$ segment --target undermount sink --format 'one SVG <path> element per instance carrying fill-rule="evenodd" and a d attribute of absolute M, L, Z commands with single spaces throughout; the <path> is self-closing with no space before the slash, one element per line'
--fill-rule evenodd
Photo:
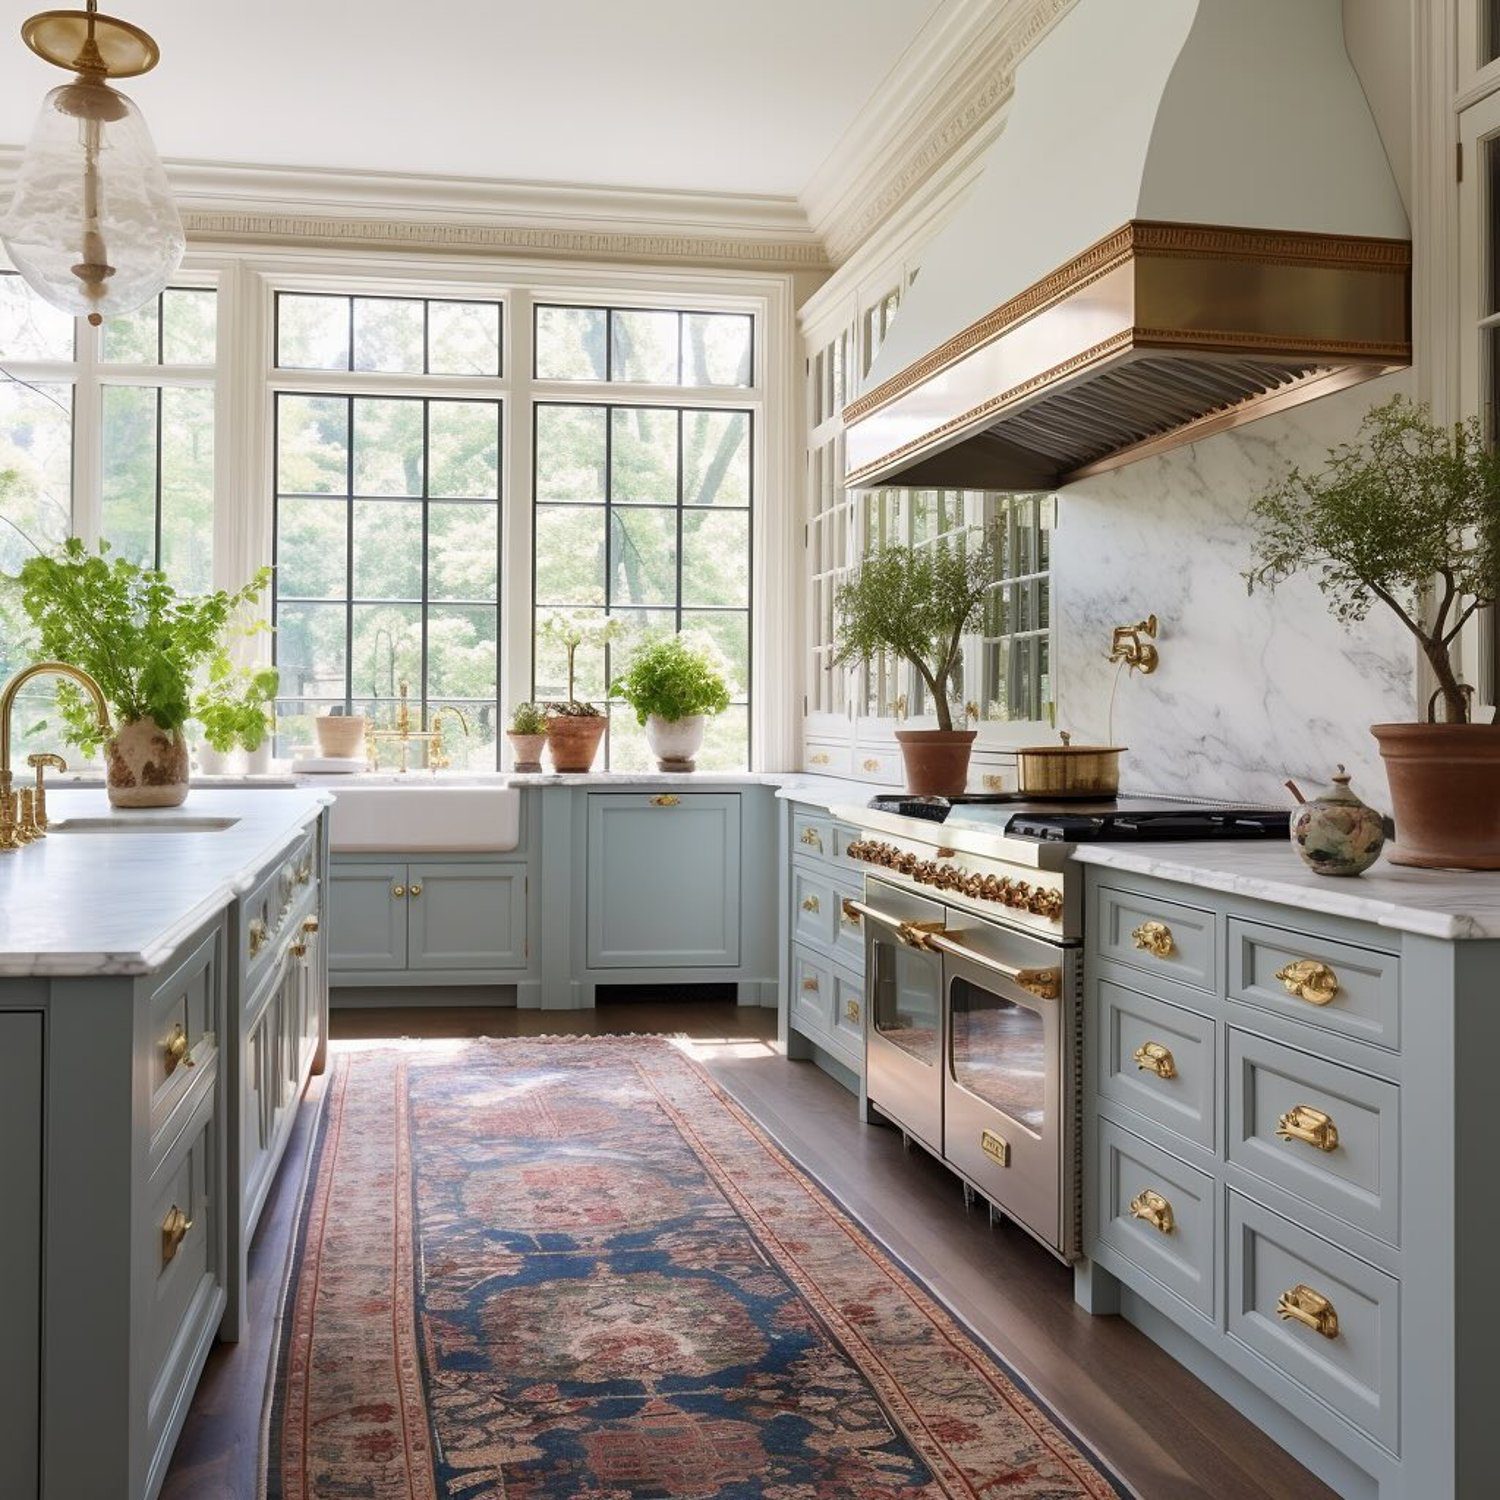
<path fill-rule="evenodd" d="M 61 819 L 49 822 L 48 833 L 196 833 L 224 831 L 236 825 L 241 820 L 233 817 L 194 815 L 121 814 L 104 817 L 82 817 Z"/>
<path fill-rule="evenodd" d="M 427 783 L 410 786 L 354 786 L 337 788 L 332 812 L 330 842 L 334 851 L 510 851 L 519 845 L 519 791 L 503 786 L 444 786 Z"/>

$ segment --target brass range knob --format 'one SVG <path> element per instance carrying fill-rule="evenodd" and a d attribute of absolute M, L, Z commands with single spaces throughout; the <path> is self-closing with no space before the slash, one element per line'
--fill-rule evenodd
<path fill-rule="evenodd" d="M 188 1038 L 181 1022 L 175 1024 L 171 1034 L 163 1046 L 165 1072 L 170 1077 L 180 1065 L 189 1068 L 195 1066 L 195 1061 L 190 1055 Z"/>

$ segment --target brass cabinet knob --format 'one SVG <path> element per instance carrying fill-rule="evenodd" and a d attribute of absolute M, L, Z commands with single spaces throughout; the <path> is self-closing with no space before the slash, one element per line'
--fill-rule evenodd
<path fill-rule="evenodd" d="M 1336 1311 L 1328 1298 L 1304 1284 L 1299 1283 L 1281 1294 L 1277 1303 L 1277 1315 L 1279 1319 L 1295 1321 L 1311 1329 L 1325 1338 L 1334 1339 L 1339 1336 L 1339 1324 Z"/>
<path fill-rule="evenodd" d="M 310 915 L 304 919 L 302 925 L 304 932 L 311 933 L 315 933 L 319 931 L 320 927 L 320 919 L 316 916 Z"/>
<path fill-rule="evenodd" d="M 680 804 L 680 797 L 670 794 L 662 794 L 651 797 L 650 804 L 655 807 L 662 808 L 674 807 Z"/>
<path fill-rule="evenodd" d="M 827 765 L 830 761 L 830 757 L 828 753 L 824 752 L 814 752 L 807 756 L 809 764 L 816 765 Z"/>
<path fill-rule="evenodd" d="M 1176 1078 L 1178 1074 L 1173 1054 L 1165 1045 L 1155 1041 L 1147 1041 L 1134 1050 L 1133 1056 L 1139 1069 L 1151 1071 L 1160 1078 L 1166 1080 Z"/>
<path fill-rule="evenodd" d="M 819 982 L 817 978 L 813 976 L 803 978 L 801 987 L 803 991 L 815 993 L 819 990 Z"/>
<path fill-rule="evenodd" d="M 175 1203 L 168 1212 L 161 1225 L 161 1260 L 164 1267 L 173 1260 L 186 1236 L 193 1226 L 193 1221 Z"/>
<path fill-rule="evenodd" d="M 412 898 L 419 898 L 424 888 L 420 882 L 413 882 L 409 888 L 409 896 Z"/>
<path fill-rule="evenodd" d="M 1168 957 L 1176 951 L 1176 945 L 1170 928 L 1163 922 L 1156 920 L 1148 920 L 1136 927 L 1131 934 L 1133 944 L 1136 949 L 1149 952 L 1155 956 L 1163 958 Z"/>
<path fill-rule="evenodd" d="M 810 894 L 801 901 L 801 907 L 803 911 L 810 913 L 817 913 L 820 909 L 819 898 L 814 894 Z"/>
<path fill-rule="evenodd" d="M 1327 1005 L 1338 995 L 1340 987 L 1336 973 L 1330 966 L 1318 960 L 1304 959 L 1289 963 L 1276 971 L 1275 977 L 1281 982 L 1288 993 L 1308 1003 L 1318 1006 Z"/>
<path fill-rule="evenodd" d="M 1130 1202 L 1129 1209 L 1132 1216 L 1145 1222 L 1162 1234 L 1172 1234 L 1175 1229 L 1175 1217 L 1170 1202 L 1154 1190 L 1145 1189 Z"/>
<path fill-rule="evenodd" d="M 1289 1141 L 1296 1140 L 1313 1146 L 1324 1153 L 1338 1149 L 1339 1137 L 1337 1129 L 1329 1114 L 1308 1105 L 1300 1104 L 1279 1116 L 1276 1134 L 1279 1138 Z"/>
<path fill-rule="evenodd" d="M 406 895 L 406 888 L 404 884 L 397 884 L 392 887 L 392 895 L 393 899 L 404 899 Z"/>
<path fill-rule="evenodd" d="M 265 921 L 259 918 L 251 919 L 248 928 L 248 940 L 251 957 L 258 955 L 264 948 L 269 939 L 269 930 Z"/>
<path fill-rule="evenodd" d="M 878 758 L 870 757 L 863 760 L 862 765 L 864 771 L 873 773 L 880 769 L 881 763 Z"/>
<path fill-rule="evenodd" d="M 174 1073 L 179 1065 L 191 1068 L 195 1065 L 195 1061 L 189 1054 L 189 1042 L 183 1025 L 179 1022 L 175 1024 L 171 1034 L 163 1046 L 165 1071 L 169 1076 Z"/>
<path fill-rule="evenodd" d="M 303 941 L 295 941 L 289 945 L 288 952 L 294 957 L 300 959 L 305 958 L 308 952 L 308 944 Z"/>
<path fill-rule="evenodd" d="M 815 848 L 820 854 L 823 850 L 823 846 L 821 836 L 817 829 L 812 827 L 805 827 L 799 835 L 799 841 L 802 845 Z"/>
<path fill-rule="evenodd" d="M 857 1024 L 860 1019 L 860 1009 L 859 1002 L 853 999 L 846 1000 L 845 1014 L 847 1022 Z"/>

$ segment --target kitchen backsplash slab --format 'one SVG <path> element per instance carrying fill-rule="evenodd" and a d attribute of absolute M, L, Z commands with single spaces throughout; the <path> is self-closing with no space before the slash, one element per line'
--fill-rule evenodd
<path fill-rule="evenodd" d="M 1281 802 L 1286 777 L 1320 783 L 1343 761 L 1361 795 L 1376 805 L 1389 806 L 1386 780 L 1369 724 L 1414 717 L 1416 648 L 1408 632 L 1380 605 L 1352 631 L 1333 618 L 1312 577 L 1295 577 L 1271 593 L 1248 596 L 1242 574 L 1251 563 L 1250 503 L 1290 463 L 1318 467 L 1329 448 L 1353 437 L 1365 409 L 1412 385 L 1404 373 L 1068 487 L 1061 492 L 1053 553 L 1058 721 L 1080 741 L 1105 743 L 1116 665 L 1106 660 L 1112 626 L 1158 614 L 1161 666 L 1151 677 L 1122 671 L 1115 696 L 1111 743 L 1130 747 L 1123 776 L 1133 790 Z"/>

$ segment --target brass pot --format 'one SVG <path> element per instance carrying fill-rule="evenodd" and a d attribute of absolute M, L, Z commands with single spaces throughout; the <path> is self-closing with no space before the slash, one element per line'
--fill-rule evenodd
<path fill-rule="evenodd" d="M 1069 733 L 1061 734 L 1062 744 L 1021 748 L 1017 752 L 1018 786 L 1022 795 L 1063 800 L 1115 797 L 1119 787 L 1119 761 L 1125 747 L 1077 746 L 1071 744 Z"/>

